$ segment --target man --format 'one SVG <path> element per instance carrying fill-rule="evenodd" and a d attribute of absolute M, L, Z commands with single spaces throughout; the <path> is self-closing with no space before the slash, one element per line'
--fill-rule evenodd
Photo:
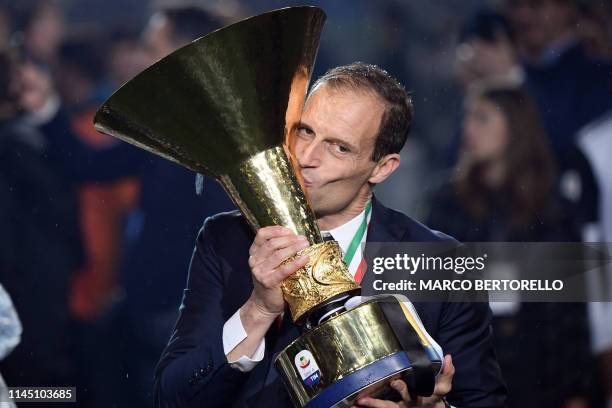
<path fill-rule="evenodd" d="M 299 334 L 287 313 L 282 314 L 285 307 L 280 286 L 280 281 L 307 263 L 302 256 L 280 267 L 282 261 L 307 246 L 306 240 L 279 226 L 261 228 L 254 237 L 241 213 L 233 212 L 210 217 L 199 234 L 179 319 L 174 333 L 157 368 L 155 393 L 158 407 L 236 406 L 291 406 L 288 394 L 272 365 L 273 357 Z M 357 63 L 331 70 L 316 82 L 308 98 L 300 123 L 292 133 L 288 146 L 297 161 L 306 191 L 322 231 L 331 233 L 345 252 L 364 218 L 370 223 L 362 242 L 434 241 L 451 239 L 431 230 L 402 214 L 386 208 L 373 197 L 372 188 L 382 182 L 399 166 L 399 152 L 404 144 L 412 117 L 411 103 L 403 87 L 382 70 L 374 66 Z M 463 407 L 504 407 L 505 390 L 491 345 L 490 310 L 486 304 L 431 303 L 415 305 L 426 328 L 447 353 L 444 371 L 437 379 L 433 397 L 412 401 L 402 380 L 391 384 L 404 399 L 401 403 L 365 398 L 358 400 L 359 406 L 378 407 L 446 406 L 442 397 L 448 393 L 448 403 Z M 350 273 L 360 274 L 359 261 L 350 262 Z M 272 324 L 282 315 L 282 325 Z"/>

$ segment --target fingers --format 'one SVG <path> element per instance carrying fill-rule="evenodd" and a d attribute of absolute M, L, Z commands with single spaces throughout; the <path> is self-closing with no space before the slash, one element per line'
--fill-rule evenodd
<path fill-rule="evenodd" d="M 455 373 L 455 368 L 452 361 L 452 357 L 450 354 L 446 354 L 444 358 L 443 371 L 440 376 L 444 376 L 449 377 L 452 379 Z"/>
<path fill-rule="evenodd" d="M 407 384 L 403 381 L 398 379 L 391 382 L 391 387 L 399 393 L 403 401 L 407 402 L 411 401 L 411 398 L 409 394 Z"/>
<path fill-rule="evenodd" d="M 292 234 L 288 235 L 276 236 L 268 239 L 258 246 L 253 245 L 251 251 L 250 255 L 255 256 L 259 252 L 271 252 L 277 249 L 283 248 L 295 242 L 299 237 L 293 234 Z"/>
<path fill-rule="evenodd" d="M 301 250 L 308 248 L 309 244 L 305 238 L 294 237 L 288 242 L 283 242 L 281 247 L 275 247 L 274 244 L 267 245 L 265 249 L 256 250 L 250 259 L 250 264 L 252 268 L 258 267 L 261 269 L 268 270 L 277 268 L 281 263 Z"/>
<path fill-rule="evenodd" d="M 275 256 L 271 257 L 270 260 L 252 269 L 253 275 L 266 287 L 271 288 L 276 286 L 288 276 L 295 272 L 307 264 L 309 260 L 308 256 L 302 255 L 286 263 L 281 265 L 282 261 L 287 257 Z M 287 249 L 286 251 L 292 255 L 296 253 L 299 249 Z"/>
<path fill-rule="evenodd" d="M 309 261 L 309 257 L 305 255 L 302 255 L 281 266 L 279 266 L 272 268 L 266 268 L 265 265 L 252 268 L 252 273 L 255 280 L 257 282 L 267 289 L 271 289 L 277 287 L 285 278 L 306 265 Z"/>
<path fill-rule="evenodd" d="M 434 394 L 441 397 L 447 394 L 451 391 L 452 387 L 452 380 L 455 373 L 455 368 L 452 362 L 452 358 L 450 354 L 447 354 L 444 359 L 443 372 L 437 377 L 434 389 Z"/>
<path fill-rule="evenodd" d="M 272 226 L 260 229 L 256 235 L 254 242 L 250 249 L 249 265 L 256 281 L 266 288 L 274 288 L 285 278 L 289 275 L 307 264 L 308 258 L 304 256 L 294 259 L 289 262 L 281 264 L 287 259 L 309 246 L 307 238 L 303 236 L 298 236 L 290 229 L 279 226 Z"/>
<path fill-rule="evenodd" d="M 298 239 L 297 241 L 287 247 L 276 250 L 270 258 L 269 262 L 273 265 L 276 266 L 280 265 L 281 263 L 298 252 L 309 247 L 309 243 L 305 240 Z"/>
<path fill-rule="evenodd" d="M 279 268 L 279 275 L 280 281 L 284 280 L 288 276 L 295 272 L 306 265 L 309 260 L 309 256 L 302 255 L 284 265 Z"/>
<path fill-rule="evenodd" d="M 299 242 L 308 245 L 308 240 L 303 236 L 297 236 L 292 230 L 279 226 L 261 228 L 257 233 L 253 243 L 249 250 L 249 255 L 254 258 L 257 258 L 254 260 L 250 260 L 254 266 L 269 258 L 271 254 L 279 249 L 286 248 Z M 283 259 L 289 256 L 288 254 Z"/>
<path fill-rule="evenodd" d="M 412 400 L 409 393 L 408 388 L 406 384 L 403 380 L 398 379 L 394 380 L 390 383 L 391 388 L 392 388 L 400 394 L 403 403 L 401 405 L 395 402 L 391 401 L 377 399 L 369 397 L 364 397 L 357 400 L 358 405 L 362 407 L 386 408 L 409 407 L 413 406 L 411 403 Z"/>
<path fill-rule="evenodd" d="M 280 226 L 271 226 L 269 227 L 265 227 L 258 230 L 254 240 L 253 245 L 254 246 L 258 247 L 262 245 L 268 240 L 275 237 L 295 235 L 293 231 L 287 228 Z"/>
<path fill-rule="evenodd" d="M 254 256 L 260 252 L 270 252 L 280 248 L 285 247 L 295 241 L 299 237 L 291 230 L 281 226 L 272 226 L 259 229 L 249 250 L 249 255 Z"/>
<path fill-rule="evenodd" d="M 390 386 L 399 393 L 402 399 L 401 405 L 391 401 L 386 401 L 369 397 L 364 397 L 357 400 L 358 406 L 363 407 L 382 408 L 413 407 L 423 406 L 424 402 L 426 405 L 438 401 L 450 391 L 452 387 L 452 380 L 455 373 L 455 369 L 453 364 L 451 355 L 447 354 L 444 359 L 444 364 L 442 373 L 437 377 L 433 395 L 434 396 L 423 399 L 419 397 L 415 400 L 411 397 L 407 386 L 405 382 L 399 379 L 391 382 Z"/>
<path fill-rule="evenodd" d="M 269 258 L 274 251 L 293 245 L 301 241 L 308 242 L 304 237 L 299 237 L 293 234 L 292 235 L 276 236 L 265 241 L 260 245 L 253 244 L 250 248 L 249 251 L 251 267 L 259 264 Z"/>
<path fill-rule="evenodd" d="M 398 408 L 400 405 L 394 402 L 390 401 L 377 399 L 369 397 L 365 397 L 358 400 L 358 406 L 362 407 L 381 408 Z"/>

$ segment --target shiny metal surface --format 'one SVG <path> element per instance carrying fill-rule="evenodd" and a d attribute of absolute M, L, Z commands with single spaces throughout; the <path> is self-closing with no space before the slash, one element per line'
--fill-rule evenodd
<path fill-rule="evenodd" d="M 93 120 L 97 130 L 114 136 L 194 170 L 216 178 L 224 187 L 254 230 L 271 225 L 282 225 L 307 238 L 314 247 L 306 251 L 314 256 L 311 262 L 283 285 L 284 293 L 295 321 L 316 305 L 338 294 L 358 288 L 344 264 L 339 250 L 330 250 L 331 245 L 315 246 L 323 241 L 314 216 L 283 146 L 285 139 L 300 118 L 325 16 L 321 9 L 314 7 L 296 7 L 278 10 L 247 19 L 207 35 L 165 57 L 124 85 L 101 106 Z"/>
<path fill-rule="evenodd" d="M 258 153 L 229 170 L 227 175 L 220 176 L 219 180 L 232 199 L 237 205 L 254 229 L 269 225 L 282 225 L 293 230 L 296 234 L 305 235 L 311 244 L 322 242 L 322 238 L 313 213 L 309 206 L 290 162 L 282 146 L 277 146 Z"/>
<path fill-rule="evenodd" d="M 347 375 L 380 359 L 402 350 L 401 346 L 377 302 L 368 302 L 332 318 L 310 331 L 303 334 L 295 340 L 280 353 L 274 364 L 280 372 L 284 380 L 289 383 L 287 387 L 296 406 L 303 406 L 325 388 Z M 312 387 L 305 386 L 294 364 L 294 357 L 302 350 L 307 350 L 311 352 L 321 372 L 321 379 L 319 383 Z M 375 383 L 371 387 L 384 388 L 384 384 Z"/>
<path fill-rule="evenodd" d="M 316 306 L 337 295 L 358 290 L 359 288 L 342 259 L 342 254 L 337 241 L 325 241 L 311 246 L 299 252 L 296 256 L 307 255 L 310 259 L 307 265 L 285 279 L 281 285 L 285 299 L 289 306 L 294 321 L 301 323 L 303 317 Z M 293 257 L 285 261 L 286 262 L 292 261 Z"/>

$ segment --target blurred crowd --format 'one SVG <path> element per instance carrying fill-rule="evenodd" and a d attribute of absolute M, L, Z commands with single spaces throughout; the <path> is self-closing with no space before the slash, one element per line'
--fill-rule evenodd
<path fill-rule="evenodd" d="M 0 0 L 0 289 L 0 331 L 0 372 L 9 386 L 77 386 L 78 407 L 150 407 L 154 366 L 173 329 L 196 235 L 206 216 L 235 208 L 214 180 L 205 179 L 201 195 L 196 194 L 193 172 L 95 131 L 92 123 L 96 109 L 116 89 L 146 67 L 190 41 L 245 16 L 296 3 L 291 1 L 129 1 L 120 19 L 122 2 L 107 1 L 108 7 L 86 7 L 87 1 Z M 329 14 L 314 74 L 357 59 L 381 65 L 412 90 L 416 111 L 412 135 L 403 151 L 400 171 L 376 192 L 381 200 L 464 242 L 612 242 L 612 92 L 612 3 L 608 0 L 373 1 L 311 1 Z M 513 407 L 587 408 L 612 407 L 612 303 L 530 303 L 492 306 L 497 353 Z M 612 291 L 611 270 L 607 280 L 594 285 Z"/>

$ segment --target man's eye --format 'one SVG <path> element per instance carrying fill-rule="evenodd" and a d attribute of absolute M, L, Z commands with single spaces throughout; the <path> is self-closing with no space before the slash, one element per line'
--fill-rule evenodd
<path fill-rule="evenodd" d="M 341 153 L 348 153 L 350 152 L 350 148 L 348 146 L 340 144 L 337 144 L 336 146 L 336 150 Z"/>
<path fill-rule="evenodd" d="M 298 127 L 298 134 L 304 136 L 310 136 L 314 134 L 314 133 L 312 130 L 312 129 L 304 127 Z"/>

